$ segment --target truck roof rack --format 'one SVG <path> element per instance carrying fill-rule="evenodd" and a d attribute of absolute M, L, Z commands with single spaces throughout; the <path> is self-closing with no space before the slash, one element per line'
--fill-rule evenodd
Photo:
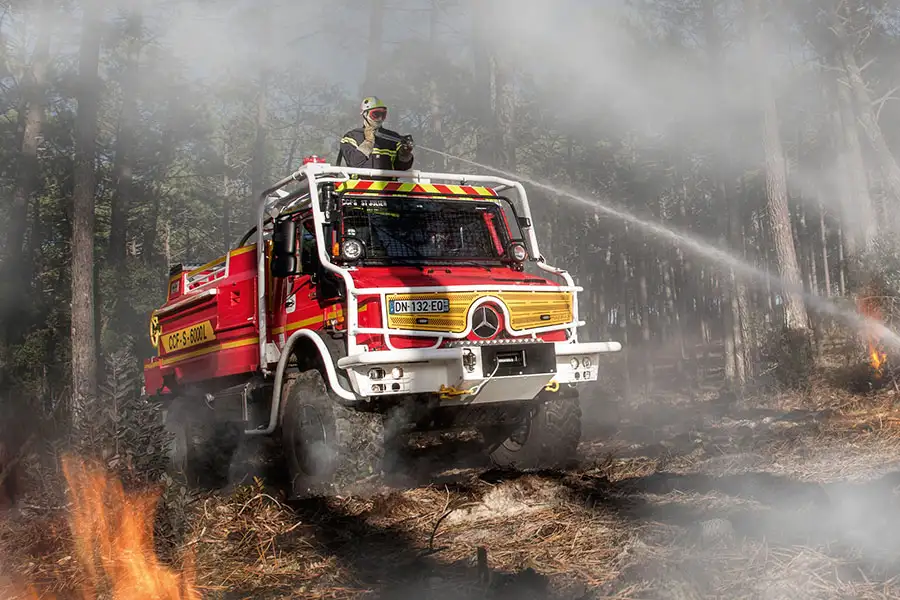
<path fill-rule="evenodd" d="M 186 271 L 190 271 L 200 267 L 203 264 L 191 264 L 177 263 L 170 266 L 169 276 L 171 277 L 179 274 Z"/>

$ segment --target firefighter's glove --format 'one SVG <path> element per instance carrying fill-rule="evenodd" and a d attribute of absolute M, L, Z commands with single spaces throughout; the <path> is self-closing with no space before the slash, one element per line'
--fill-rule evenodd
<path fill-rule="evenodd" d="M 374 142 L 375 138 L 375 134 L 378 128 L 376 124 L 371 122 L 367 122 L 364 126 L 364 133 L 365 141 L 369 141 Z"/>
<path fill-rule="evenodd" d="M 367 157 L 369 157 L 374 149 L 375 141 L 375 133 L 377 128 L 374 124 L 366 123 L 364 130 L 364 142 L 358 146 L 358 150 Z"/>
<path fill-rule="evenodd" d="M 415 145 L 412 137 L 408 135 L 402 137 L 400 143 L 398 150 L 398 158 L 405 161 L 411 159 L 413 151 Z"/>

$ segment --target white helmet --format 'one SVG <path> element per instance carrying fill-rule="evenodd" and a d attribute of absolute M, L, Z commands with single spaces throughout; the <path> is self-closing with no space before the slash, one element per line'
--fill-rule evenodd
<path fill-rule="evenodd" d="M 371 96 L 363 99 L 360 106 L 360 113 L 367 122 L 380 126 L 386 118 L 387 114 L 387 106 L 377 97 Z"/>

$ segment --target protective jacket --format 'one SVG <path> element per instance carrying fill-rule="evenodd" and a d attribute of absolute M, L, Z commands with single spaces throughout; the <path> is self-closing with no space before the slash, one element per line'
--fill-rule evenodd
<path fill-rule="evenodd" d="M 356 168 L 365 168 L 389 170 L 407 170 L 412 167 L 414 160 L 412 156 L 404 161 L 397 157 L 400 145 L 399 139 L 401 135 L 393 131 L 383 128 L 376 130 L 374 148 L 368 157 L 357 148 L 365 141 L 364 127 L 360 127 L 347 132 L 341 140 L 341 153 L 348 166 Z M 384 137 L 389 135 L 391 139 Z"/>

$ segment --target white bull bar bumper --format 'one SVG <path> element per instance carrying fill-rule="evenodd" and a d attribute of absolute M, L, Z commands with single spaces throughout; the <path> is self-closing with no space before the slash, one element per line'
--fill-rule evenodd
<path fill-rule="evenodd" d="M 519 343 L 469 346 L 435 349 L 407 349 L 367 352 L 344 357 L 337 361 L 338 368 L 346 370 L 353 388 L 358 395 L 369 398 L 397 395 L 439 393 L 443 404 L 463 404 L 531 400 L 547 387 L 558 384 L 590 382 L 597 379 L 600 354 L 621 351 L 621 344 L 614 342 L 573 343 L 569 342 L 545 343 L 530 340 Z"/>

